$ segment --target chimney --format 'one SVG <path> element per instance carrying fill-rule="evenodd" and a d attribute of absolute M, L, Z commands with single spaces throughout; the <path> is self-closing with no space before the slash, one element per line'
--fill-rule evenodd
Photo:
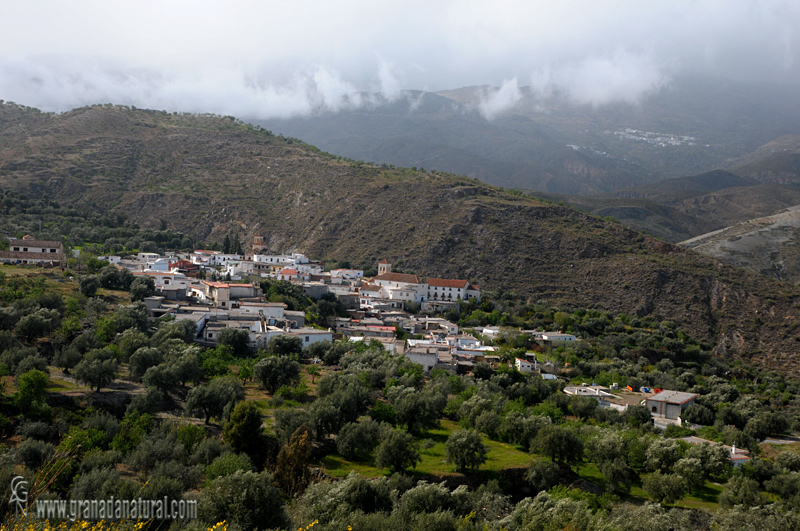
<path fill-rule="evenodd" d="M 736 447 L 735 443 L 734 443 L 731 448 L 731 454 L 735 455 L 736 453 Z"/>

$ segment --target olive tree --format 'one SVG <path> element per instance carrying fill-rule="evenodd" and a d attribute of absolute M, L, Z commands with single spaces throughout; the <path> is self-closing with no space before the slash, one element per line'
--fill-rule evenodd
<path fill-rule="evenodd" d="M 337 452 L 351 460 L 360 452 L 365 454 L 371 452 L 377 444 L 379 439 L 382 424 L 371 419 L 368 419 L 360 422 L 352 422 L 344 425 L 339 432 L 336 439 Z"/>
<path fill-rule="evenodd" d="M 569 464 L 577 461 L 581 459 L 583 455 L 583 443 L 579 437 L 573 432 L 567 428 L 551 424 L 545 426 L 540 430 L 531 444 L 531 448 L 547 455 L 555 462 L 563 464 Z"/>
<path fill-rule="evenodd" d="M 15 399 L 16 403 L 23 411 L 27 411 L 35 404 L 43 404 L 46 396 L 46 391 L 49 384 L 49 379 L 46 373 L 33 369 L 19 376 L 16 383 L 17 387 L 17 393 Z"/>
<path fill-rule="evenodd" d="M 421 460 L 414 444 L 414 440 L 412 436 L 397 430 L 392 429 L 386 431 L 380 444 L 377 449 L 375 459 L 376 465 L 381 468 L 389 468 L 395 472 L 403 472 L 406 468 L 413 467 Z"/>
<path fill-rule="evenodd" d="M 118 363 L 113 351 L 106 349 L 94 349 L 85 356 L 84 360 L 77 364 L 74 370 L 77 379 L 93 387 L 99 392 L 101 388 L 106 386 L 112 382 L 116 376 L 118 368 Z"/>
<path fill-rule="evenodd" d="M 254 377 L 269 393 L 274 394 L 277 389 L 285 385 L 296 385 L 300 380 L 300 372 L 301 368 L 300 364 L 286 357 L 270 356 L 259 361 L 254 368 Z"/>
<path fill-rule="evenodd" d="M 250 347 L 250 337 L 248 331 L 243 329 L 230 328 L 228 327 L 223 329 L 219 334 L 217 340 L 218 344 L 231 347 L 231 350 L 234 356 L 239 357 L 245 357 L 249 353 Z"/>
<path fill-rule="evenodd" d="M 487 448 L 483 443 L 480 435 L 477 431 L 471 430 L 458 430 L 451 433 L 445 445 L 446 458 L 448 462 L 454 465 L 459 472 L 464 472 L 477 469 L 487 460 Z"/>
<path fill-rule="evenodd" d="M 218 477 L 202 490 L 199 508 L 200 515 L 208 523 L 228 521 L 244 531 L 269 528 L 283 528 L 289 524 L 279 490 L 274 486 L 272 476 L 266 472 L 257 473 L 239 470 L 230 475 Z"/>
<path fill-rule="evenodd" d="M 209 425 L 211 417 L 220 417 L 229 403 L 244 400 L 244 390 L 240 382 L 235 377 L 220 377 L 214 379 L 207 384 L 200 385 L 194 388 L 188 393 L 186 401 L 186 409 L 187 413 L 192 414 L 199 411 L 203 413 L 205 417 L 205 423 Z"/>
<path fill-rule="evenodd" d="M 643 483 L 643 488 L 656 502 L 670 504 L 678 500 L 684 496 L 687 490 L 686 480 L 678 474 L 662 474 L 659 470 L 644 478 Z"/>

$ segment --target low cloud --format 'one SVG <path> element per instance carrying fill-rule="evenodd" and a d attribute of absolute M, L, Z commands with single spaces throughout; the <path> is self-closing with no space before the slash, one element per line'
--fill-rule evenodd
<path fill-rule="evenodd" d="M 379 84 L 377 92 L 389 101 L 393 101 L 398 99 L 404 94 L 400 82 L 395 75 L 391 64 L 381 60 L 377 74 Z"/>
<path fill-rule="evenodd" d="M 484 92 L 478 105 L 478 110 L 485 119 L 490 121 L 500 114 L 513 108 L 522 98 L 522 94 L 518 86 L 517 78 L 513 78 L 509 80 L 505 80 L 499 89 L 493 89 Z"/>
<path fill-rule="evenodd" d="M 659 90 L 669 82 L 671 76 L 667 67 L 658 63 L 649 55 L 618 51 L 610 56 L 595 56 L 554 68 L 544 68 L 533 73 L 531 77 L 531 88 L 533 93 L 541 98 L 547 98 L 556 93 L 564 94 L 576 103 L 596 106 L 615 102 L 638 103 L 642 98 Z"/>
<path fill-rule="evenodd" d="M 6 100 L 35 106 L 43 110 L 59 112 L 86 105 L 109 102 L 150 108 L 202 113 L 210 112 L 255 118 L 284 118 L 321 112 L 336 112 L 358 108 L 373 101 L 335 72 L 319 65 L 296 73 L 281 84 L 272 83 L 258 74 L 234 68 L 228 69 L 220 68 L 189 72 L 170 70 L 129 70 L 108 68 L 92 59 L 53 58 L 46 60 L 0 60 L 0 94 Z M 401 95 L 398 82 L 384 69 L 379 71 L 381 90 L 386 90 L 385 99 L 395 99 Z"/>
<path fill-rule="evenodd" d="M 470 86 L 501 86 L 498 91 L 487 91 L 477 109 L 489 120 L 514 107 L 530 81 L 532 93 L 542 98 L 561 93 L 579 103 L 598 105 L 619 101 L 637 102 L 675 78 L 692 76 L 800 84 L 800 3 L 783 0 L 711 0 L 700 2 L 644 2 L 640 0 L 539 2 L 527 0 L 498 0 L 494 3 L 448 0 L 433 3 L 423 0 L 377 3 L 372 0 L 308 1 L 301 3 L 196 0 L 191 3 L 140 0 L 133 2 L 29 0 L 9 3 L 0 20 L 0 98 L 60 112 L 81 105 L 108 102 L 179 111 L 210 112 L 265 118 L 340 111 L 408 97 L 405 90 L 437 91 Z"/>

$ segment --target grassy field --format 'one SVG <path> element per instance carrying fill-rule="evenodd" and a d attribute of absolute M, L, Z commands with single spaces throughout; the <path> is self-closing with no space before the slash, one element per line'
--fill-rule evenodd
<path fill-rule="evenodd" d="M 700 490 L 695 492 L 676 502 L 675 506 L 685 508 L 715 510 L 719 507 L 718 501 L 720 495 L 725 487 L 716 483 L 706 482 Z"/>
<path fill-rule="evenodd" d="M 50 272 L 54 274 L 60 274 L 61 272 L 60 268 L 42 268 L 31 265 L 21 265 L 3 264 L 0 266 L 0 270 L 9 276 L 13 276 L 38 274 Z"/>
<path fill-rule="evenodd" d="M 415 475 L 434 475 L 438 476 L 461 475 L 455 471 L 453 466 L 446 462 L 445 449 L 446 440 L 451 433 L 459 428 L 457 423 L 447 420 L 442 420 L 440 428 L 429 430 L 416 440 L 419 444 L 428 439 L 432 443 L 430 447 L 420 451 L 421 462 L 411 471 Z M 488 458 L 486 463 L 480 467 L 480 471 L 493 473 L 504 469 L 511 468 L 527 467 L 533 459 L 529 454 L 512 445 L 490 440 L 484 436 L 483 441 L 488 451 Z M 337 454 L 332 454 L 322 459 L 320 465 L 326 473 L 334 477 L 343 477 L 353 471 L 368 477 L 378 477 L 388 475 L 390 470 L 375 468 L 372 457 L 350 461 Z"/>
<path fill-rule="evenodd" d="M 723 485 L 707 481 L 701 489 L 690 494 L 673 504 L 672 506 L 691 509 L 702 509 L 715 510 L 719 507 L 718 502 L 719 496 L 724 489 Z M 577 468 L 577 472 L 580 477 L 595 484 L 604 489 L 606 485 L 606 481 L 603 475 L 593 463 L 584 462 Z M 644 500 L 653 501 L 651 497 L 643 490 L 641 482 L 636 482 L 631 487 L 628 497 L 631 501 L 640 502 Z"/>
<path fill-rule="evenodd" d="M 780 453 L 786 451 L 791 451 L 796 453 L 800 453 L 800 443 L 778 444 L 773 444 L 764 442 L 760 444 L 763 459 L 764 458 L 774 459 Z"/>
<path fill-rule="evenodd" d="M 606 485 L 606 481 L 605 478 L 594 463 L 584 462 L 577 467 L 577 474 L 583 479 L 595 484 L 604 489 Z"/>

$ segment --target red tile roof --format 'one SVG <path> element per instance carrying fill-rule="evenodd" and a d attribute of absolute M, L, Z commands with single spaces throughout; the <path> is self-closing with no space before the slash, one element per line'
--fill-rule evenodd
<path fill-rule="evenodd" d="M 428 278 L 428 286 L 440 287 L 457 288 L 466 289 L 469 285 L 467 281 L 454 279 L 450 279 Z"/>
<path fill-rule="evenodd" d="M 419 284 L 421 283 L 419 277 L 416 275 L 411 274 L 393 273 L 385 273 L 374 277 L 374 280 L 377 280 L 389 282 L 399 282 L 404 283 Z"/>
<path fill-rule="evenodd" d="M 249 288 L 255 287 L 251 284 L 243 283 L 232 283 L 213 281 L 202 281 L 202 283 L 215 288 L 243 287 L 251 287 Z"/>
<path fill-rule="evenodd" d="M 40 247 L 54 248 L 61 249 L 63 244 L 59 241 L 54 241 L 36 240 L 29 236 L 25 236 L 24 238 L 20 239 L 13 239 L 9 240 L 9 246 Z"/>
<path fill-rule="evenodd" d="M 359 292 L 379 292 L 382 288 L 379 286 L 367 284 L 359 288 Z"/>
<path fill-rule="evenodd" d="M 289 268 L 285 268 L 278 273 L 280 275 L 292 275 L 296 276 L 298 273 L 297 274 L 297 269 Z"/>
<path fill-rule="evenodd" d="M 195 269 L 199 268 L 199 266 L 189 261 L 184 260 L 180 260 L 170 264 L 174 267 L 185 269 Z"/>

